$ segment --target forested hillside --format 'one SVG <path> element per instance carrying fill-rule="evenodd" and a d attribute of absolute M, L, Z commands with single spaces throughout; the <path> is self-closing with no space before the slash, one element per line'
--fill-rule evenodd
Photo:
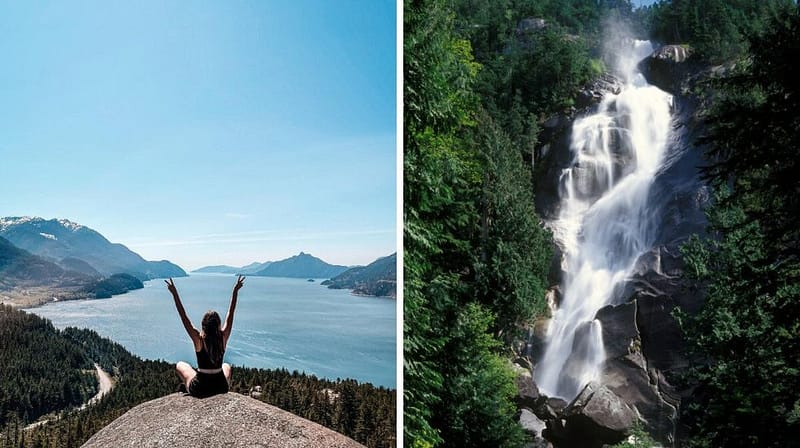
<path fill-rule="evenodd" d="M 48 321 L 34 315 L 3 306 L 0 311 L 0 359 L 5 367 L 0 383 L 0 447 L 78 447 L 93 434 L 135 405 L 176 391 L 178 381 L 174 364 L 161 361 L 142 360 L 126 351 L 123 347 L 88 330 L 71 328 L 59 331 Z M 338 431 L 370 447 L 390 447 L 395 432 L 396 412 L 396 392 L 351 380 L 326 380 L 296 372 L 233 367 L 231 392 L 248 394 L 258 386 L 260 390 L 254 397 Z M 97 363 L 114 377 L 115 388 L 97 403 L 81 411 L 73 410 L 96 392 L 96 384 L 92 362 Z M 46 414 L 52 414 L 50 423 L 23 430 L 25 426 Z"/>
<path fill-rule="evenodd" d="M 708 214 L 711 226 L 707 241 L 695 236 L 683 249 L 697 303 L 707 302 L 698 315 L 676 312 L 691 351 L 692 366 L 681 384 L 696 393 L 678 412 L 687 432 L 679 443 L 689 446 L 794 446 L 800 420 L 800 323 L 797 238 L 797 182 L 793 174 L 798 154 L 797 78 L 789 70 L 798 55 L 798 11 L 794 1 L 727 1 L 673 0 L 634 10 L 630 1 L 408 0 L 404 3 L 404 35 L 405 391 L 405 440 L 407 446 L 522 446 L 526 438 L 518 422 L 510 344 L 521 324 L 546 313 L 544 297 L 554 241 L 534 212 L 534 195 L 548 141 L 548 118 L 573 115 L 582 89 L 605 71 L 600 38 L 611 20 L 647 38 L 689 49 L 691 82 L 680 104 L 698 108 L 692 117 L 704 138 L 686 143 L 707 153 L 707 179 L 716 199 Z M 643 447 L 653 441 L 638 429 Z"/>
<path fill-rule="evenodd" d="M 800 187 L 796 174 L 800 145 L 800 84 L 795 65 L 800 55 L 800 13 L 791 2 L 782 2 L 785 12 L 764 23 L 764 32 L 752 34 L 745 42 L 748 52 L 739 62 L 740 66 L 723 78 L 714 80 L 708 87 L 713 99 L 706 118 L 707 132 L 701 142 L 707 145 L 708 166 L 704 170 L 715 192 L 715 204 L 707 211 L 714 237 L 706 240 L 695 238 L 683 248 L 695 277 L 707 284 L 708 292 L 703 310 L 698 316 L 684 316 L 686 331 L 694 349 L 697 366 L 692 378 L 699 383 L 694 402 L 686 408 L 685 419 L 691 426 L 692 446 L 797 446 L 800 431 L 800 233 L 797 222 L 800 217 Z"/>
<path fill-rule="evenodd" d="M 405 299 L 405 438 L 409 446 L 520 446 L 524 438 L 512 399 L 516 392 L 504 344 L 517 330 L 516 324 L 542 313 L 553 241 L 534 212 L 532 167 L 540 120 L 553 111 L 569 106 L 577 89 L 601 71 L 601 63 L 591 58 L 587 39 L 569 33 L 579 29 L 596 29 L 605 6 L 597 8 L 596 2 L 456 1 L 405 1 L 404 121 Z M 575 17 L 576 11 L 586 12 L 587 21 Z M 571 17 L 570 23 L 561 25 L 558 17 Z M 542 18 L 523 23 L 529 17 Z"/>

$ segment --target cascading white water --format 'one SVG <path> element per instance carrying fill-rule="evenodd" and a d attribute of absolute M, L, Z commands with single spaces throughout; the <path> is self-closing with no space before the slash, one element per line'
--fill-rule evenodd
<path fill-rule="evenodd" d="M 671 126 L 671 96 L 654 86 L 650 86 L 636 69 L 636 64 L 654 50 L 648 41 L 628 41 L 628 49 L 617 54 L 614 65 L 625 84 L 617 95 L 608 93 L 599 105 L 596 113 L 574 121 L 570 148 L 574 157 L 570 166 L 563 171 L 560 180 L 560 214 L 550 225 L 563 252 L 562 265 L 565 275 L 562 284 L 562 300 L 554 314 L 547 333 L 547 348 L 535 371 L 536 383 L 545 394 L 572 400 L 588 382 L 598 378 L 605 358 L 601 324 L 595 317 L 598 310 L 614 301 L 639 256 L 649 249 L 655 236 L 654 211 L 648 204 L 648 192 L 663 161 Z"/>

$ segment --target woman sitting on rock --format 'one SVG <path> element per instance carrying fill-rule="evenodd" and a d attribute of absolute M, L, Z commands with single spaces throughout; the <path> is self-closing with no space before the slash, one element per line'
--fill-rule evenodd
<path fill-rule="evenodd" d="M 198 369 L 194 369 L 187 363 L 183 361 L 178 362 L 176 366 L 177 372 L 182 382 L 180 389 L 187 392 L 193 396 L 201 398 L 228 392 L 231 375 L 231 366 L 227 363 L 223 363 L 223 358 L 232 327 L 233 318 L 236 306 L 239 289 L 243 286 L 244 276 L 239 276 L 233 290 L 230 306 L 224 324 L 222 324 L 219 315 L 216 311 L 207 311 L 202 320 L 202 331 L 198 331 L 192 324 L 187 316 L 179 296 L 174 282 L 171 278 L 165 282 L 174 299 L 177 310 L 182 322 L 194 345 L 197 359 Z"/>

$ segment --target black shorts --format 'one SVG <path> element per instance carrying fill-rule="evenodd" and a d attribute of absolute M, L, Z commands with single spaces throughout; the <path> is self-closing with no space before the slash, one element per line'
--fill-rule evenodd
<path fill-rule="evenodd" d="M 198 372 L 189 385 L 189 394 L 195 397 L 202 398 L 213 396 L 213 395 L 227 393 L 229 390 L 229 386 L 226 378 L 222 372 L 213 374 L 209 374 Z"/>

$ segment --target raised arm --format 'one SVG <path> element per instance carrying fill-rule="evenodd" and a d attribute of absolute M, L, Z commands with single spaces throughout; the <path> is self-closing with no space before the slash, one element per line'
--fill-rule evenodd
<path fill-rule="evenodd" d="M 193 342 L 195 347 L 195 351 L 198 351 L 202 344 L 202 340 L 199 332 L 192 324 L 188 317 L 182 304 L 176 287 L 171 277 L 169 280 L 165 280 L 168 289 L 172 295 L 179 315 L 186 330 Z"/>
<path fill-rule="evenodd" d="M 238 297 L 238 292 L 243 286 L 245 277 L 240 275 L 237 280 L 237 282 L 234 287 L 230 304 L 229 309 L 222 327 L 221 330 L 223 334 L 223 343 L 227 346 L 227 341 L 231 333 L 234 315 Z"/>

